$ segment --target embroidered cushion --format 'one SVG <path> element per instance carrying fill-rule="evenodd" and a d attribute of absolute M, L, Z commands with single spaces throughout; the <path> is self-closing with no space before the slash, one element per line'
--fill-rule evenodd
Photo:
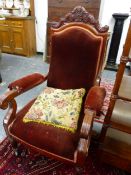
<path fill-rule="evenodd" d="M 23 122 L 37 122 L 42 123 L 48 125 L 52 125 L 56 127 L 62 128 L 72 132 L 75 132 L 77 128 L 77 123 L 79 118 L 80 110 L 81 112 L 82 99 L 85 93 L 85 89 L 81 88 L 82 89 L 74 89 L 64 90 L 47 87 L 46 87 L 42 93 L 38 96 L 36 100 L 23 119 Z"/>

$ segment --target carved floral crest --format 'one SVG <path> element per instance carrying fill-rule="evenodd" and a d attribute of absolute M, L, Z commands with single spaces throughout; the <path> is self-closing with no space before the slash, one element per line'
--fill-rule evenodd
<path fill-rule="evenodd" d="M 58 23 L 55 23 L 51 26 L 54 28 L 58 28 L 62 26 L 66 23 L 75 22 L 81 22 L 92 25 L 97 31 L 103 33 L 103 32 L 107 32 L 109 28 L 108 26 L 101 27 L 98 20 L 95 19 L 93 15 L 88 12 L 84 7 L 80 6 L 76 6 L 70 13 L 66 14 L 64 18 L 63 19 L 62 17 Z"/>

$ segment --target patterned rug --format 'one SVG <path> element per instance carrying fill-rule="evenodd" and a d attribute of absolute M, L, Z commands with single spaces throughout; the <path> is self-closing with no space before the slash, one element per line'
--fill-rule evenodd
<path fill-rule="evenodd" d="M 73 166 L 64 164 L 55 160 L 44 157 L 37 154 L 34 154 L 29 152 L 27 153 L 25 149 L 21 147 L 22 152 L 20 156 L 16 157 L 13 150 L 11 145 L 7 138 L 0 144 L 0 175 L 74 175 L 76 174 L 75 167 Z M 83 167 L 81 175 L 129 175 L 129 174 L 116 168 L 110 166 L 105 164 L 100 163 L 99 157 L 95 155 L 97 155 L 97 145 L 99 144 L 93 143 L 90 149 L 89 154 L 84 167 Z"/>
<path fill-rule="evenodd" d="M 75 175 L 76 173 L 75 167 L 70 165 L 64 164 L 58 161 L 42 156 L 38 154 L 27 151 L 20 145 L 22 151 L 20 156 L 15 156 L 13 149 L 8 139 L 6 138 L 0 145 L 0 175 Z M 92 143 L 90 148 L 88 157 L 87 158 L 85 166 L 83 167 L 81 175 L 129 175 L 129 174 L 123 171 L 113 167 L 109 165 L 103 164 L 100 161 L 97 152 L 98 148 L 98 144 L 96 143 Z M 104 114 L 98 119 L 94 119 L 102 124 L 104 117 L 107 110 L 112 89 L 114 83 L 109 81 L 109 82 L 102 80 L 101 85 L 103 87 L 105 87 L 107 92 L 105 101 L 102 110 Z"/>

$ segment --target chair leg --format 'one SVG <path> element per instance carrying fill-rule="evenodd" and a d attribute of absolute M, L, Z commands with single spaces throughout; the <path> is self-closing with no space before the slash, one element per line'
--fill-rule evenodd
<path fill-rule="evenodd" d="M 19 144 L 17 143 L 18 142 L 13 139 L 13 138 L 9 138 L 11 144 L 13 148 L 15 156 L 19 156 L 21 153 L 20 149 L 19 148 Z"/>
<path fill-rule="evenodd" d="M 19 156 L 21 153 L 19 148 L 18 147 L 18 143 L 14 140 L 13 139 L 12 143 L 11 143 L 14 150 L 15 156 Z"/>
<path fill-rule="evenodd" d="M 26 156 L 28 153 L 28 149 L 24 148 L 25 149 L 21 149 L 21 144 L 16 142 L 14 139 L 11 139 L 10 141 L 12 145 L 14 152 L 15 156 L 19 157 L 18 156 L 26 157 Z"/>
<path fill-rule="evenodd" d="M 14 149 L 15 156 L 17 156 L 17 157 L 21 155 L 21 151 L 18 147 Z"/>
<path fill-rule="evenodd" d="M 83 171 L 83 167 L 79 166 L 77 166 L 75 167 L 76 173 L 76 175 L 82 175 Z"/>
<path fill-rule="evenodd" d="M 18 145 L 16 141 L 13 139 L 10 140 L 12 146 L 14 149 L 17 148 L 17 144 Z"/>

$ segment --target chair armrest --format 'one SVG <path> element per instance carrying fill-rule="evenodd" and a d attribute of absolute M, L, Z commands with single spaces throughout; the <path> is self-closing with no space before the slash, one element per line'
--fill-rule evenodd
<path fill-rule="evenodd" d="M 9 90 L 16 89 L 18 93 L 19 94 L 20 94 L 30 89 L 31 89 L 36 86 L 42 83 L 47 79 L 47 75 L 45 76 L 41 74 L 37 73 L 34 73 L 23 77 L 22 78 L 15 81 L 9 84 L 8 88 L 11 89 Z"/>
<path fill-rule="evenodd" d="M 93 120 L 96 114 L 96 112 L 87 108 L 86 110 L 85 108 L 85 113 L 81 128 L 80 133 L 80 137 L 83 138 L 88 139 L 89 135 L 90 135 L 90 131 L 91 131 L 93 124 Z"/>
<path fill-rule="evenodd" d="M 104 101 L 104 99 L 106 95 L 106 93 L 105 88 L 97 86 L 93 86 L 89 91 L 86 97 L 85 104 L 85 108 L 88 108 L 97 112 L 98 113 L 100 112 Z"/>
<path fill-rule="evenodd" d="M 44 76 L 38 73 L 35 73 L 24 77 L 9 84 L 8 88 L 10 89 L 4 94 L 0 96 L 0 108 L 2 109 L 6 109 L 11 101 L 17 96 L 38 85 L 44 82 L 47 78 L 47 76 Z"/>

